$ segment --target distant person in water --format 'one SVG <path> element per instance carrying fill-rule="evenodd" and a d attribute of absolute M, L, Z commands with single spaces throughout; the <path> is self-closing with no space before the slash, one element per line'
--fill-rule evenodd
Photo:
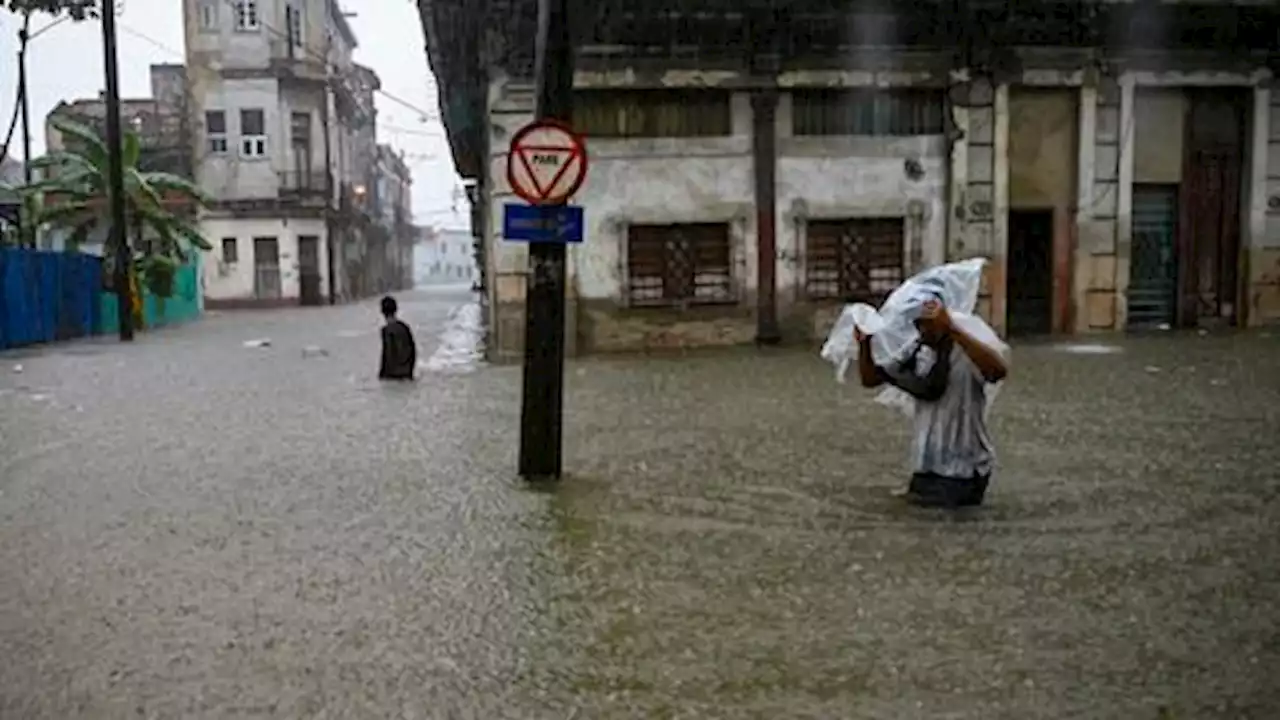
<path fill-rule="evenodd" d="M 397 318 L 398 306 L 396 300 L 389 295 L 381 299 L 381 311 L 386 321 L 381 331 L 382 351 L 379 375 L 380 380 L 413 380 L 416 363 L 416 345 L 414 337 L 408 325 Z"/>

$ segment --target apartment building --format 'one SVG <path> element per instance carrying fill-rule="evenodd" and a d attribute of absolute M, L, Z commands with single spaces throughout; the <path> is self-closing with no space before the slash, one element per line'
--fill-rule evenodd
<path fill-rule="evenodd" d="M 202 232 L 214 247 L 204 263 L 205 292 L 209 306 L 315 305 L 358 297 L 363 288 L 351 270 L 365 254 L 364 212 L 362 201 L 374 156 L 362 143 L 374 133 L 373 93 L 377 88 L 376 73 L 353 62 L 357 39 L 337 0 L 184 0 L 187 82 L 196 140 L 194 157 L 195 177 L 214 200 L 201 219 Z"/>

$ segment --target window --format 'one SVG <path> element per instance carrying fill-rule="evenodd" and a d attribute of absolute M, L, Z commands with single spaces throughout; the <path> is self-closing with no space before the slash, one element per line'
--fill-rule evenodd
<path fill-rule="evenodd" d="M 678 225 L 633 225 L 628 228 L 627 249 L 628 279 L 628 300 L 632 306 L 676 306 L 729 303 L 736 302 L 733 290 L 730 234 L 728 223 L 701 223 Z"/>
<path fill-rule="evenodd" d="M 222 261 L 227 264 L 234 264 L 238 262 L 238 249 L 237 238 L 233 237 L 226 237 L 221 240 Z"/>
<path fill-rule="evenodd" d="M 260 27 L 260 21 L 257 0 L 234 0 L 234 5 L 236 24 L 236 29 L 242 31 L 257 31 Z"/>
<path fill-rule="evenodd" d="M 207 141 L 207 151 L 211 154 L 225 154 L 228 149 L 228 143 L 225 111 L 220 110 L 213 110 L 205 112 L 205 121 Z"/>
<path fill-rule="evenodd" d="M 814 90 L 798 91 L 793 94 L 793 133 L 802 136 L 905 136 L 939 134 L 944 133 L 944 94 L 942 90 L 922 89 L 860 90 Z"/>
<path fill-rule="evenodd" d="M 806 271 L 805 288 L 808 298 L 868 302 L 878 305 L 894 289 L 904 281 L 904 224 L 902 218 L 857 218 L 859 219 L 808 221 L 805 265 Z"/>
<path fill-rule="evenodd" d="M 262 109 L 244 109 L 240 111 L 241 155 L 247 158 L 258 158 L 266 156 L 267 148 L 267 142 L 264 113 Z"/>
<path fill-rule="evenodd" d="M 589 137 L 608 138 L 699 137 L 731 135 L 732 131 L 730 95 L 726 91 L 698 90 L 583 91 L 575 95 L 573 122 L 575 130 Z"/>
<path fill-rule="evenodd" d="M 199 7 L 199 16 L 200 30 L 206 32 L 218 30 L 218 17 L 217 4 L 216 0 L 204 0 Z"/>

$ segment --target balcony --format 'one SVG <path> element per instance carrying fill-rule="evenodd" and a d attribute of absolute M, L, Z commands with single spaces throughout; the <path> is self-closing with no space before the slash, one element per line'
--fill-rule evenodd
<path fill-rule="evenodd" d="M 308 200 L 318 200 L 323 201 L 328 197 L 326 173 L 322 171 L 301 172 L 297 171 L 279 172 L 279 195 L 281 199 Z"/>

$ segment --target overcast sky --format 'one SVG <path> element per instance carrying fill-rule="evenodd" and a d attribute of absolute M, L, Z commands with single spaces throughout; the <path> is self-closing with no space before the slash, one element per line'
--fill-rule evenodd
<path fill-rule="evenodd" d="M 379 140 L 405 152 L 414 176 L 414 213 L 417 223 L 450 227 L 467 227 L 467 205 L 451 162 L 438 109 L 434 79 L 429 70 L 415 4 L 407 0 L 354 1 L 346 0 L 343 6 L 358 13 L 350 20 L 361 43 L 355 60 L 374 69 L 381 77 L 384 90 L 415 109 L 379 94 Z M 44 116 L 60 101 L 97 96 L 104 84 L 100 24 L 90 21 L 82 23 L 63 22 L 31 41 L 28 56 L 30 100 L 34 156 L 43 153 Z M 182 0 L 117 0 L 124 9 L 119 21 L 118 59 L 123 97 L 149 97 L 149 66 L 154 63 L 183 63 Z M 16 93 L 16 61 L 18 16 L 0 10 L 0 143 L 11 119 Z M 20 128 L 9 150 L 11 156 L 21 158 Z M 33 22 L 33 32 L 51 23 L 49 17 L 40 14 Z"/>

